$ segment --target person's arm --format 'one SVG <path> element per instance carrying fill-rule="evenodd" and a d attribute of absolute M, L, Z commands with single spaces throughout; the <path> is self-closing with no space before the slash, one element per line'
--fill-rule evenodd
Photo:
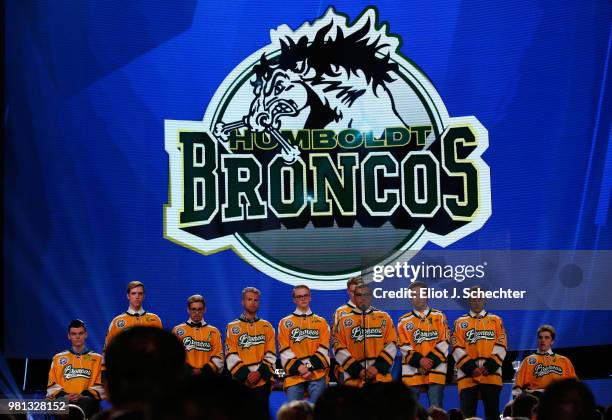
<path fill-rule="evenodd" d="M 103 379 L 104 377 L 106 368 L 105 361 L 105 357 L 106 351 L 108 347 L 114 336 L 118 334 L 119 330 L 115 325 L 115 318 L 110 323 L 108 328 L 103 347 L 102 352 L 102 363 Z"/>
<path fill-rule="evenodd" d="M 564 376 L 564 378 L 574 378 L 578 379 L 577 375 L 576 374 L 572 363 L 569 358 L 566 358 L 566 368 L 565 372 L 567 372 Z"/>
<path fill-rule="evenodd" d="M 431 369 L 433 369 L 441 363 L 446 362 L 448 356 L 449 346 L 449 331 L 447 322 L 445 314 L 440 314 L 440 322 L 437 326 L 438 336 L 435 347 L 425 356 L 433 361 Z"/>
<path fill-rule="evenodd" d="M 515 376 L 514 384 L 512 390 L 512 397 L 515 398 L 522 393 L 524 389 L 528 387 L 529 383 L 528 382 L 527 373 L 528 367 L 527 361 L 528 357 L 522 361 L 518 370 Z"/>
<path fill-rule="evenodd" d="M 219 373 L 223 371 L 224 363 L 224 358 L 220 332 L 216 328 L 212 328 L 211 337 L 211 356 L 209 360 L 206 365 L 215 373 Z"/>
<path fill-rule="evenodd" d="M 281 364 L 283 368 L 288 375 L 300 375 L 300 367 L 303 363 L 296 356 L 291 347 L 290 336 L 291 331 L 285 324 L 285 320 L 280 320 L 278 328 L 278 338 Z"/>
<path fill-rule="evenodd" d="M 83 395 L 90 396 L 98 400 L 104 399 L 104 388 L 102 384 L 101 375 L 101 369 L 102 359 L 100 355 L 93 364 L 91 376 L 89 382 L 88 388 L 80 393 Z"/>
<path fill-rule="evenodd" d="M 342 317 L 344 318 L 337 320 L 337 332 L 333 341 L 334 352 L 336 360 L 341 367 L 345 371 L 353 378 L 359 378 L 363 367 L 353 356 L 349 350 L 350 348 L 348 345 L 345 335 L 345 329 L 347 328 L 344 323 L 344 320 L 349 318 Z"/>
<path fill-rule="evenodd" d="M 455 321 L 452 336 L 452 340 L 453 350 L 452 354 L 457 368 L 462 370 L 466 375 L 471 377 L 473 372 L 477 367 L 476 362 L 470 358 L 467 352 L 465 339 L 459 327 L 459 319 Z"/>
<path fill-rule="evenodd" d="M 400 351 L 402 355 L 402 362 L 413 367 L 418 369 L 420 360 L 424 356 L 416 350 L 413 341 L 412 333 L 405 328 L 408 323 L 405 317 L 399 321 L 398 326 L 398 344 Z"/>
<path fill-rule="evenodd" d="M 152 326 L 157 327 L 161 329 L 163 329 L 163 325 L 161 320 L 159 316 L 155 314 L 155 320 L 153 322 Z"/>
<path fill-rule="evenodd" d="M 504 359 L 506 355 L 507 341 L 506 333 L 501 318 L 498 318 L 496 328 L 496 338 L 494 346 L 491 353 L 490 357 L 486 359 L 484 363 L 484 367 L 487 371 L 487 372 L 492 374 L 496 372 L 502 365 Z"/>
<path fill-rule="evenodd" d="M 55 369 L 56 361 L 54 356 L 52 361 L 49 373 L 46 398 L 49 399 L 54 399 L 66 394 L 61 385 L 60 386 L 60 381 L 58 376 Z"/>
<path fill-rule="evenodd" d="M 319 340 L 319 344 L 315 353 L 309 359 L 314 371 L 327 368 L 330 364 L 329 351 L 330 329 L 325 319 L 318 317 L 321 321 L 319 332 L 320 337 Z"/>
<path fill-rule="evenodd" d="M 243 362 L 239 355 L 239 351 L 237 343 L 237 334 L 232 333 L 232 326 L 230 323 L 227 327 L 226 336 L 226 353 L 225 355 L 227 368 L 233 377 L 240 382 L 244 383 L 245 382 L 250 371 L 246 365 Z"/>
<path fill-rule="evenodd" d="M 268 328 L 265 328 L 264 332 L 266 336 L 265 351 L 264 356 L 262 362 L 259 366 L 258 371 L 263 379 L 267 381 L 271 379 L 274 373 L 276 362 L 276 345 L 274 328 L 268 322 Z"/>
<path fill-rule="evenodd" d="M 384 344 L 374 363 L 374 366 L 380 374 L 385 375 L 389 372 L 397 352 L 397 334 L 393 322 L 387 314 L 385 319 Z"/>

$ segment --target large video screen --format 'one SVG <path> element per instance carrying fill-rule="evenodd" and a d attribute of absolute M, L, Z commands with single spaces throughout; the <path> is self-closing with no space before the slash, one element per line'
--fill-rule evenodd
<path fill-rule="evenodd" d="M 3 147 L 4 338 L 5 356 L 48 358 L 66 346 L 67 322 L 78 317 L 88 325 L 90 347 L 100 352 L 110 320 L 127 309 L 126 283 L 138 279 L 146 285 L 145 309 L 159 315 L 167 329 L 187 320 L 186 297 L 199 292 L 207 299 L 206 320 L 221 329 L 241 313 L 241 290 L 250 285 L 262 290 L 260 316 L 274 324 L 294 309 L 292 286 L 304 283 L 312 288 L 312 311 L 330 319 L 334 309 L 347 301 L 346 280 L 359 274 L 372 283 L 376 306 L 388 311 L 395 321 L 411 307 L 400 291 L 416 279 L 452 296 L 432 296 L 431 305 L 446 311 L 450 322 L 468 310 L 461 289 L 478 283 L 493 291 L 510 289 L 523 295 L 491 296 L 487 308 L 503 317 L 512 351 L 535 348 L 535 328 L 546 322 L 558 328 L 556 347 L 612 344 L 612 297 L 609 266 L 612 254 L 612 101 L 610 3 L 606 1 L 548 3 L 528 1 L 378 1 L 375 7 L 363 2 L 194 2 L 112 2 L 5 2 L 5 139 Z"/>

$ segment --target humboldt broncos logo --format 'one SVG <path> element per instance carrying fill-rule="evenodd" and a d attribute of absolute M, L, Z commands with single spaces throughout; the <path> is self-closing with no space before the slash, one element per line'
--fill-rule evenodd
<path fill-rule="evenodd" d="M 380 24 L 376 9 L 367 7 L 354 21 L 330 8 L 322 17 L 292 30 L 285 24 L 271 31 L 271 43 L 245 58 L 225 79 L 208 105 L 202 121 L 166 120 L 165 141 L 170 170 L 169 201 L 165 209 L 165 237 L 205 255 L 230 248 L 259 270 L 281 281 L 323 289 L 343 289 L 347 277 L 369 272 L 374 265 L 392 263 L 408 251 L 420 250 L 429 240 L 444 247 L 479 229 L 491 215 L 489 169 L 481 157 L 488 146 L 488 134 L 475 117 L 450 117 L 432 83 L 416 65 L 400 54 L 401 39 L 389 32 L 388 24 Z M 370 237 L 379 232 L 375 247 Z M 325 251 L 325 264 L 320 258 Z"/>

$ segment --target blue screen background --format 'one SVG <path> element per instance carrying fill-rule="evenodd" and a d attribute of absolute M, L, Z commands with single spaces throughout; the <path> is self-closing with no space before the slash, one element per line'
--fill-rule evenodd
<path fill-rule="evenodd" d="M 258 272 L 229 250 L 206 257 L 163 239 L 163 206 L 168 200 L 168 157 L 164 149 L 164 119 L 200 120 L 219 83 L 246 57 L 269 42 L 269 30 L 286 23 L 293 29 L 324 14 L 329 4 L 316 1 L 288 2 L 153 2 L 135 1 L 75 2 L 67 1 L 5 2 L 5 30 L 4 255 L 4 339 L 6 356 L 49 357 L 66 346 L 65 329 L 70 319 L 81 318 L 88 324 L 90 347 L 100 351 L 110 319 L 127 308 L 124 285 L 137 278 L 147 286 L 145 308 L 159 314 L 168 329 L 186 319 L 185 298 L 194 293 L 204 293 L 208 303 L 207 320 L 221 329 L 240 313 L 240 291 L 249 284 L 263 291 L 260 315 L 274 324 L 293 309 L 290 287 Z M 612 183 L 611 78 L 608 70 L 612 29 L 610 3 L 606 1 L 379 1 L 379 16 L 404 40 L 400 51 L 419 65 L 434 83 L 451 116 L 475 115 L 488 130 L 490 146 L 483 156 L 491 169 L 492 216 L 480 230 L 452 245 L 451 249 L 567 250 L 582 249 L 612 249 Z M 557 347 L 612 344 L 611 311 L 589 311 L 588 302 L 582 311 L 503 311 L 511 349 L 534 348 L 534 330 L 544 321 L 558 327 Z M 328 316 L 347 299 L 344 291 L 313 292 L 313 311 Z M 355 19 L 369 3 L 338 1 L 332 6 Z M 448 312 L 450 322 L 461 313 Z"/>

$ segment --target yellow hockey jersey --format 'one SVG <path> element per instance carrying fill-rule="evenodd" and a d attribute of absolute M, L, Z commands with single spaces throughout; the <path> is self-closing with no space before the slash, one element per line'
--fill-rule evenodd
<path fill-rule="evenodd" d="M 127 329 L 138 326 L 143 326 L 163 328 L 161 320 L 156 314 L 144 311 L 140 313 L 132 313 L 129 310 L 115 317 L 111 322 L 108 329 L 103 348 L 103 356 L 106 352 L 106 349 L 113 338 L 121 332 Z M 103 362 L 102 370 L 105 371 L 105 363 Z"/>
<path fill-rule="evenodd" d="M 571 362 L 567 357 L 550 352 L 548 353 L 541 353 L 537 352 L 526 357 L 522 362 L 519 369 L 516 374 L 514 386 L 512 392 L 514 397 L 524 391 L 533 392 L 537 391 L 543 392 L 548 385 L 557 380 L 573 378 L 577 378 L 574 368 Z"/>
<path fill-rule="evenodd" d="M 347 303 L 341 306 L 336 309 L 333 315 L 332 322 L 332 332 L 336 330 L 337 325 L 337 321 L 345 315 L 350 313 L 357 307 L 350 301 L 347 302 Z"/>
<path fill-rule="evenodd" d="M 163 328 L 161 320 L 156 314 L 144 311 L 140 314 L 127 312 L 125 312 L 115 317 L 111 322 L 108 329 L 104 345 L 104 349 L 106 349 L 111 341 L 116 335 L 125 330 L 137 326 L 145 326 Z"/>
<path fill-rule="evenodd" d="M 57 354 L 53 357 L 49 374 L 46 398 L 53 399 L 59 397 L 65 394 L 76 393 L 90 395 L 94 398 L 99 399 L 105 398 L 101 379 L 101 371 L 102 357 L 100 354 L 87 350 L 82 353 L 76 353 L 71 350 L 67 350 Z"/>
<path fill-rule="evenodd" d="M 333 340 L 333 346 L 336 359 L 338 363 L 342 368 L 343 384 L 361 387 L 365 382 L 359 376 L 360 371 L 366 367 L 373 366 L 379 371 L 376 377 L 376 382 L 388 382 L 392 380 L 390 369 L 393 363 L 397 350 L 396 346 L 397 334 L 390 316 L 384 312 L 371 307 L 365 311 L 365 326 L 361 310 L 355 307 L 350 314 L 344 315 L 336 321 L 337 330 Z"/>
<path fill-rule="evenodd" d="M 332 342 L 337 332 L 337 323 L 339 319 L 346 315 L 351 313 L 356 306 L 349 300 L 347 303 L 337 308 L 332 316 L 332 322 L 331 326 Z M 340 365 L 336 364 L 334 369 L 334 373 L 337 380 L 341 383 L 343 379 L 343 371 Z"/>
<path fill-rule="evenodd" d="M 487 384 L 502 385 L 501 367 L 506 354 L 507 338 L 501 318 L 496 315 L 482 311 L 479 315 L 471 311 L 455 320 L 452 337 L 453 355 L 457 372 L 457 383 L 459 392 L 464 389 L 475 386 L 480 383 Z M 490 374 L 472 377 L 473 369 L 485 367 Z"/>
<path fill-rule="evenodd" d="M 414 311 L 408 313 L 402 316 L 398 323 L 398 345 L 402 354 L 402 382 L 408 386 L 414 386 L 425 385 L 430 383 L 445 384 L 449 346 L 449 330 L 445 315 L 440 311 L 428 308 L 422 315 Z M 433 361 L 433 365 L 428 374 L 424 374 L 420 368 L 420 359 L 426 357 Z"/>
<path fill-rule="evenodd" d="M 227 325 L 225 350 L 226 366 L 234 378 L 248 386 L 255 387 L 263 386 L 270 382 L 275 369 L 276 357 L 276 349 L 274 328 L 269 322 L 259 318 L 249 320 L 243 315 Z M 257 370 L 261 376 L 260 380 L 254 385 L 247 384 L 246 380 L 249 373 Z"/>
<path fill-rule="evenodd" d="M 205 322 L 195 323 L 191 321 L 174 326 L 172 333 L 180 339 L 186 352 L 186 363 L 193 368 L 198 369 L 209 369 L 213 372 L 218 373 L 223 370 L 224 360 L 221 338 L 221 334 L 217 328 Z"/>
<path fill-rule="evenodd" d="M 298 369 L 304 363 L 312 372 L 312 381 L 327 376 L 330 361 L 329 356 L 329 350 L 330 330 L 326 320 L 310 312 L 306 314 L 294 313 L 282 319 L 278 326 L 278 337 L 281 363 L 287 375 L 284 380 L 284 389 L 307 381 L 300 376 Z"/>

